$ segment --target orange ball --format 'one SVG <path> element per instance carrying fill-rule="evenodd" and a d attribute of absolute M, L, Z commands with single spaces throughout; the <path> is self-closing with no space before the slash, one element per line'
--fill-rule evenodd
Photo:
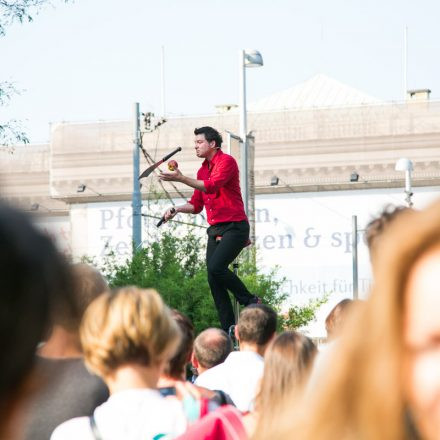
<path fill-rule="evenodd" d="M 168 164 L 168 169 L 171 171 L 173 171 L 178 168 L 178 164 L 177 161 L 173 160 L 169 160 L 171 161 L 168 161 L 167 166 Z"/>

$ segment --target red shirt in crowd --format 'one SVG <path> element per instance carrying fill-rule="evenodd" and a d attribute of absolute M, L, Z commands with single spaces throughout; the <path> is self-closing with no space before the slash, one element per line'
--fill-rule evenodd
<path fill-rule="evenodd" d="M 210 225 L 225 222 L 242 221 L 247 219 L 241 194 L 239 179 L 239 172 L 237 164 L 233 157 L 224 153 L 219 149 L 210 162 L 206 158 L 197 174 L 197 180 L 203 180 L 206 192 L 195 189 L 192 197 L 189 202 L 194 206 L 194 213 L 200 213 L 205 205 L 207 216 L 207 220 Z"/>

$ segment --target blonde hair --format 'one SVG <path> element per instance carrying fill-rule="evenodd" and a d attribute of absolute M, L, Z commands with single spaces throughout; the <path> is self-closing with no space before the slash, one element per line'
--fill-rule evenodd
<path fill-rule="evenodd" d="M 124 287 L 113 293 L 105 293 L 93 301 L 86 311 L 80 330 L 80 336 L 86 364 L 90 370 L 101 376 L 105 375 L 126 363 L 137 363 L 147 366 L 156 365 L 172 356 L 180 340 L 180 332 L 167 307 L 163 302 L 159 294 L 153 289 L 142 289 L 134 287 Z"/>
<path fill-rule="evenodd" d="M 289 405 L 285 405 L 279 419 L 273 426 L 273 437 L 283 439 L 296 438 L 302 440 L 352 440 L 403 439 L 414 438 L 409 429 L 407 405 L 403 384 L 404 380 L 402 368 L 405 353 L 403 343 L 403 317 L 405 301 L 404 295 L 409 273 L 421 256 L 440 243 L 440 201 L 421 212 L 411 211 L 400 213 L 381 240 L 380 251 L 377 255 L 377 271 L 371 296 L 365 305 L 350 316 L 348 325 L 329 361 L 330 369 L 328 376 L 317 378 L 315 394 L 310 393 L 304 400 L 298 402 L 292 397 Z"/>
<path fill-rule="evenodd" d="M 372 219 L 365 227 L 365 239 L 369 250 L 371 263 L 373 267 L 373 272 L 375 267 L 376 255 L 380 251 L 381 247 L 380 243 L 383 236 L 387 231 L 392 223 L 403 213 L 412 209 L 404 206 L 395 206 L 391 204 L 387 204 L 383 209 L 378 216 Z"/>
<path fill-rule="evenodd" d="M 301 393 L 310 373 L 317 351 L 315 344 L 307 337 L 295 331 L 285 331 L 274 338 L 267 348 L 264 358 L 264 372 L 259 393 L 256 398 L 255 408 L 258 415 L 258 422 L 256 430 L 262 438 L 271 438 L 272 426 L 273 418 L 281 409 L 289 392 L 294 392 Z"/>
<path fill-rule="evenodd" d="M 363 301 L 361 300 L 344 299 L 334 306 L 325 320 L 325 326 L 327 334 L 327 340 L 331 340 L 339 336 L 344 329 L 349 316 L 355 308 L 363 307 Z"/>

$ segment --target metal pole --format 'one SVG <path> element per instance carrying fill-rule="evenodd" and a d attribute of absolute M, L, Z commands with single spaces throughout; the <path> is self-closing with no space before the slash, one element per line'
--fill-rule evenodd
<path fill-rule="evenodd" d="M 408 37 L 408 29 L 406 25 L 404 28 L 404 40 L 403 61 L 403 89 L 404 87 L 403 94 L 403 99 L 406 100 L 407 90 L 408 92 L 407 85 L 407 71 L 408 51 L 408 43 L 407 45 Z"/>
<path fill-rule="evenodd" d="M 165 103 L 165 59 L 164 46 L 162 46 L 161 49 L 161 98 L 162 110 L 161 108 L 162 117 L 165 117 L 166 108 Z"/>
<path fill-rule="evenodd" d="M 240 310 L 239 303 L 237 299 L 233 295 L 233 308 L 235 320 L 235 326 L 238 322 Z M 234 274 L 238 276 L 238 270 L 239 266 L 238 259 L 235 259 L 233 263 L 233 270 Z"/>
<path fill-rule="evenodd" d="M 134 117 L 133 159 L 133 183 L 132 206 L 132 236 L 134 251 L 135 252 L 139 250 L 142 243 L 142 235 L 141 226 L 142 218 L 141 214 L 142 208 L 141 196 L 139 179 L 138 179 L 140 172 L 140 160 L 139 156 L 140 144 L 140 125 L 139 121 L 140 117 L 139 108 L 139 103 L 134 103 L 134 112 L 133 117 Z"/>
<path fill-rule="evenodd" d="M 247 139 L 247 126 L 246 93 L 246 82 L 245 59 L 245 51 L 241 50 L 239 53 L 239 103 L 240 109 L 239 132 L 242 140 L 241 147 L 241 159 L 240 164 L 241 184 L 244 207 L 247 215 L 248 213 L 248 162 Z"/>
<path fill-rule="evenodd" d="M 239 342 L 236 337 L 235 334 L 235 329 L 237 325 L 239 317 L 240 309 L 239 303 L 238 302 L 234 295 L 233 297 L 232 307 L 233 305 L 234 318 L 235 324 L 230 326 L 228 333 L 233 343 L 234 350 L 239 350 Z M 233 264 L 233 270 L 236 275 L 238 274 L 238 266 L 239 268 L 238 260 L 236 259 Z"/>
<path fill-rule="evenodd" d="M 405 187 L 406 199 L 405 199 L 407 203 L 409 208 L 411 208 L 413 205 L 411 197 L 412 197 L 413 193 L 412 194 L 411 175 L 411 170 L 405 170 Z"/>
<path fill-rule="evenodd" d="M 358 299 L 358 266 L 357 243 L 357 216 L 353 214 L 352 219 L 352 269 L 353 283 L 352 281 L 353 287 L 353 299 Z"/>

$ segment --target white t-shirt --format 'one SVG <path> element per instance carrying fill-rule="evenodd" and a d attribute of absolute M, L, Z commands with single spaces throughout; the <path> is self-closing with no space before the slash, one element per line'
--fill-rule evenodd
<path fill-rule="evenodd" d="M 254 400 L 258 391 L 259 384 L 263 374 L 264 366 L 264 362 L 263 357 L 256 353 L 251 351 L 239 351 L 230 353 L 224 362 L 204 372 L 196 379 L 195 384 L 212 390 L 219 390 L 223 391 L 229 395 L 239 410 L 243 412 L 251 411 L 253 408 Z"/>
<path fill-rule="evenodd" d="M 174 438 L 186 430 L 187 424 L 181 403 L 176 399 L 167 399 L 162 397 L 158 391 L 150 389 L 132 389 L 115 393 L 104 403 L 95 409 L 94 414 L 97 427 L 104 440 L 148 440 L 165 433 L 164 439 Z M 51 440 L 94 440 L 90 425 L 89 417 L 79 417 L 67 421 L 58 426 L 52 434 Z"/>

